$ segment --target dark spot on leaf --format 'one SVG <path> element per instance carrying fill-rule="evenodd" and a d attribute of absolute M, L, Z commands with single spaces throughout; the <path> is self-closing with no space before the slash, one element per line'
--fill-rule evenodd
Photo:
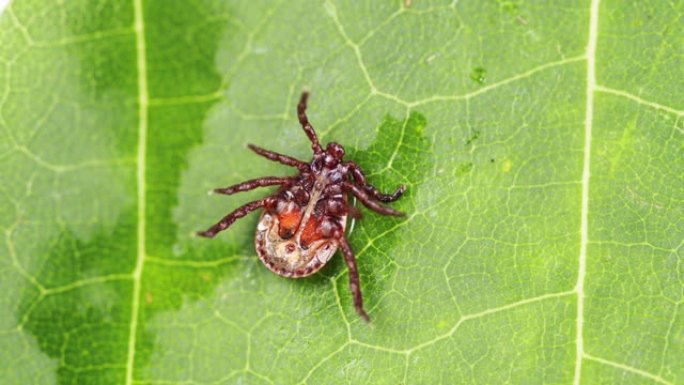
<path fill-rule="evenodd" d="M 472 162 L 465 162 L 467 163 L 463 163 L 456 168 L 454 172 L 455 176 L 458 177 L 462 176 L 470 172 L 474 166 Z"/>
<path fill-rule="evenodd" d="M 478 130 L 474 130 L 471 134 L 466 140 L 466 146 L 470 145 L 471 144 L 476 140 L 478 139 L 480 135 L 480 131 Z"/>
<path fill-rule="evenodd" d="M 407 187 L 404 196 L 396 202 L 387 205 L 410 214 L 415 211 L 414 197 L 418 194 L 431 171 L 434 164 L 431 139 L 433 130 L 438 130 L 438 127 L 431 127 L 423 114 L 413 111 L 406 120 L 386 115 L 379 125 L 375 139 L 370 145 L 361 151 L 352 149 L 348 158 L 358 163 L 367 173 L 367 180 L 384 192 L 391 192 L 404 183 Z M 369 273 L 380 271 L 391 276 L 391 270 L 397 267 L 394 254 L 381 252 L 384 250 L 391 250 L 396 244 L 405 242 L 401 234 L 411 231 L 411 226 L 397 225 L 391 232 L 387 231 L 393 219 L 371 213 L 355 223 L 355 228 L 349 239 L 353 247 L 361 247 L 373 239 L 374 249 L 368 251 L 364 263 L 359 265 L 360 274 L 365 276 L 363 283 L 364 299 L 371 303 L 378 299 L 373 296 L 382 292 L 377 290 L 376 275 Z M 346 267 L 343 258 L 334 258 L 330 263 L 330 270 L 338 272 Z M 393 158 L 391 167 L 387 167 L 390 158 Z"/>
<path fill-rule="evenodd" d="M 502 10 L 510 14 L 517 14 L 519 10 L 518 3 L 517 5 L 515 1 L 505 0 L 500 0 L 499 2 L 499 6 L 500 6 Z"/>
<path fill-rule="evenodd" d="M 487 71 L 485 68 L 481 67 L 477 67 L 472 70 L 472 71 L 470 75 L 470 78 L 474 81 L 481 85 L 484 85 L 486 81 Z"/>

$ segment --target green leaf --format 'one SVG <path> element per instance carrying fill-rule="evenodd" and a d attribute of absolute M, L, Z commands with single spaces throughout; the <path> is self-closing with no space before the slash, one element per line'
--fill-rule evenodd
<path fill-rule="evenodd" d="M 684 384 L 684 76 L 684 5 L 680 2 L 404 1 L 190 1 L 138 0 L 64 1 L 14 0 L 0 11 L 0 343 L 0 377 L 3 384 L 543 384 Z M 309 116 L 324 143 L 335 139 L 364 169 L 370 181 L 386 192 L 406 183 L 407 195 L 391 206 L 408 213 L 403 220 L 367 212 L 348 234 L 358 259 L 365 305 L 373 321 L 367 325 L 354 313 L 344 261 L 338 256 L 320 273 L 304 280 L 285 279 L 269 272 L 256 257 L 253 244 L 255 213 L 212 240 L 191 237 L 241 204 L 269 193 L 269 189 L 230 196 L 206 196 L 209 189 L 264 175 L 288 175 L 294 171 L 257 157 L 244 147 L 248 142 L 308 160 L 311 147 L 297 122 L 294 109 L 301 89 L 311 89 Z"/>

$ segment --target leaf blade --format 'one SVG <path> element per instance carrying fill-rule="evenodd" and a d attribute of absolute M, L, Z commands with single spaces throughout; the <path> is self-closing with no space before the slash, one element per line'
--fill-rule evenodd
<path fill-rule="evenodd" d="M 590 3 L 567 6 L 511 2 L 437 4 L 305 3 L 230 3 L 210 1 L 173 6 L 156 0 L 136 4 L 144 6 L 148 98 L 140 98 L 140 51 L 136 46 L 134 2 L 111 1 L 96 9 L 75 2 L 46 8 L 31 0 L 15 1 L 0 16 L 0 90 L 1 227 L 5 238 L 0 249 L 2 302 L 0 374 L 12 383 L 162 383 L 442 383 L 570 383 L 577 370 L 577 280 L 580 264 L 586 98 Z M 677 4 L 602 5 L 598 12 L 596 61 L 587 216 L 586 267 L 580 383 L 680 383 L 684 374 L 681 364 L 682 233 L 681 168 L 682 133 L 680 33 Z M 309 146 L 295 120 L 294 105 L 303 86 L 311 89 L 310 117 L 324 141 L 338 140 L 383 191 L 406 183 L 410 190 L 394 207 L 409 213 L 405 221 L 368 215 L 354 226 L 350 239 L 358 255 L 366 303 L 374 322 L 370 329 L 353 313 L 344 264 L 337 258 L 319 275 L 302 281 L 280 279 L 262 268 L 252 249 L 255 216 L 244 220 L 212 242 L 189 237 L 236 206 L 270 190 L 233 197 L 206 197 L 208 189 L 263 175 L 286 175 L 292 171 L 255 158 L 243 147 L 250 142 L 307 159 Z M 141 163 L 136 143 L 148 143 Z"/>

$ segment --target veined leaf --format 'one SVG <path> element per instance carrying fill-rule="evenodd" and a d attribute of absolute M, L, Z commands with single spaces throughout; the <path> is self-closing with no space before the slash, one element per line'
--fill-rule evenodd
<path fill-rule="evenodd" d="M 684 4 L 680 2 L 364 1 L 188 1 L 138 0 L 62 1 L 14 0 L 0 11 L 0 374 L 2 384 L 615 384 L 684 384 L 684 181 Z M 365 302 L 374 323 L 367 325 L 353 311 L 343 259 L 338 257 L 318 275 L 299 281 L 270 274 L 256 257 L 253 242 L 256 214 L 212 240 L 191 237 L 236 207 L 271 190 L 226 197 L 205 195 L 209 189 L 264 175 L 286 175 L 293 171 L 253 156 L 244 145 L 252 143 L 308 160 L 310 148 L 293 111 L 301 89 L 311 89 L 309 116 L 324 142 L 339 141 L 383 191 L 406 183 L 409 192 L 393 206 L 409 214 L 402 220 L 366 213 L 349 235 L 358 258 Z"/>

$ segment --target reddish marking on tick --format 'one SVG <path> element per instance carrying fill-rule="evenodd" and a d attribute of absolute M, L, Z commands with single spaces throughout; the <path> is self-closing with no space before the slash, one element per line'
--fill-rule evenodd
<path fill-rule="evenodd" d="M 356 261 L 345 234 L 347 217 L 361 218 L 360 212 L 349 204 L 348 195 L 352 194 L 369 209 L 383 215 L 400 216 L 405 214 L 381 204 L 395 201 L 401 197 L 405 190 L 403 185 L 391 194 L 384 194 L 366 181 L 365 176 L 358 165 L 351 161 L 343 161 L 345 152 L 342 146 L 334 142 L 329 143 L 324 151 L 319 142 L 317 136 L 306 115 L 308 92 L 303 92 L 297 108 L 299 122 L 312 144 L 313 158 L 309 163 L 249 144 L 248 148 L 267 159 L 297 168 L 300 174 L 290 177 L 263 177 L 224 188 L 214 189 L 216 193 L 228 195 L 261 187 L 276 185 L 281 186 L 276 193 L 263 199 L 248 203 L 231 212 L 210 228 L 196 234 L 210 238 L 228 228 L 238 219 L 257 209 L 263 208 L 255 236 L 255 246 L 260 259 L 269 270 L 281 276 L 296 278 L 309 276 L 322 268 L 331 258 L 337 249 L 341 249 L 349 270 L 350 286 L 356 311 L 365 321 L 371 321 L 364 309 Z"/>
<path fill-rule="evenodd" d="M 307 247 L 315 241 L 322 239 L 324 237 L 322 233 L 321 225 L 321 221 L 317 218 L 310 218 L 303 230 L 301 234 L 300 242 L 303 247 Z"/>

